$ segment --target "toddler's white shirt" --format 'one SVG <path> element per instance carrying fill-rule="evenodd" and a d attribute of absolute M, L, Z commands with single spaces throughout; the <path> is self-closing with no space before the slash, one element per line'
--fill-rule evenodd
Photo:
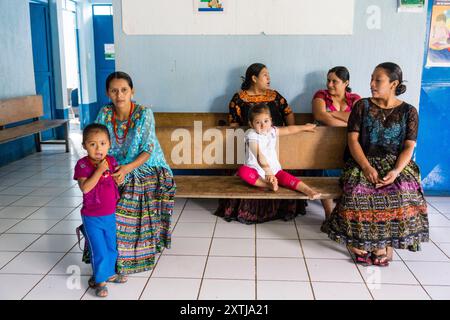
<path fill-rule="evenodd" d="M 249 147 L 249 141 L 256 141 L 259 147 L 259 151 L 265 156 L 272 172 L 275 175 L 282 169 L 278 159 L 277 148 L 277 128 L 273 126 L 267 134 L 258 134 L 254 129 L 250 129 L 246 131 L 245 136 L 245 165 L 250 167 L 256 169 L 260 177 L 264 179 L 266 174 L 259 164 L 257 160 L 257 155 L 253 154 Z"/>

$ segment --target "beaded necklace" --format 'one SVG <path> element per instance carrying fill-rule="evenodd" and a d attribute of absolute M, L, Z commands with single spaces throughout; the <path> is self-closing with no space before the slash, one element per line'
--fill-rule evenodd
<path fill-rule="evenodd" d="M 114 135 L 117 143 L 121 145 L 126 140 L 126 136 L 127 136 L 131 121 L 131 116 L 133 112 L 134 108 L 134 104 L 132 101 L 129 114 L 125 130 L 122 137 L 119 137 L 117 130 L 116 113 L 113 107 L 113 111 L 112 120 Z"/>

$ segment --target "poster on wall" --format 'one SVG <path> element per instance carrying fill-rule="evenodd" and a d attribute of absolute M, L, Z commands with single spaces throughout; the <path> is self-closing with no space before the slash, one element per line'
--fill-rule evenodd
<path fill-rule="evenodd" d="M 238 0 L 134 0 L 122 0 L 122 28 L 125 34 L 130 35 L 266 35 L 349 35 L 353 34 L 355 0 Z"/>
<path fill-rule="evenodd" d="M 115 58 L 115 51 L 114 44 L 104 44 L 104 50 L 105 60 L 114 60 Z"/>
<path fill-rule="evenodd" d="M 196 11 L 199 12 L 204 13 L 208 12 L 223 13 L 224 11 L 224 6 L 223 4 L 224 0 L 194 0 L 196 5 Z"/>
<path fill-rule="evenodd" d="M 432 0 L 434 1 L 432 9 L 431 21 L 429 33 L 429 41 L 426 67 L 450 67 L 450 0 Z"/>
<path fill-rule="evenodd" d="M 423 11 L 425 4 L 425 0 L 398 0 L 398 12 L 423 12 Z"/>

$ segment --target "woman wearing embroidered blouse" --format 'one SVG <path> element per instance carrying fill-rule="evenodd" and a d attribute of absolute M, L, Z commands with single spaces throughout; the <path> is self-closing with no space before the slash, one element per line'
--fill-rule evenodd
<path fill-rule="evenodd" d="M 134 92 L 132 80 L 129 75 L 123 72 L 114 72 L 107 77 L 106 84 L 107 93 L 112 103 L 103 107 L 99 112 L 96 122 L 105 125 L 108 129 L 112 138 L 109 154 L 116 158 L 119 166 L 113 176 L 119 186 L 120 197 L 116 209 L 118 254 L 117 272 L 123 274 L 147 271 L 153 268 L 156 254 L 164 247 L 169 248 L 171 240 L 170 225 L 176 187 L 170 167 L 166 163 L 161 147 L 155 133 L 155 122 L 151 109 L 131 101 Z"/>
<path fill-rule="evenodd" d="M 295 125 L 295 120 L 294 113 L 285 98 L 275 90 L 270 88 L 270 77 L 268 69 L 264 64 L 258 63 L 254 63 L 247 68 L 245 78 L 240 91 L 233 96 L 229 104 L 229 125 L 235 127 L 244 126 L 248 126 L 248 114 L 251 107 L 257 104 L 264 103 L 269 107 L 273 124 L 275 126 Z M 276 219 L 280 219 L 288 220 L 293 218 L 298 214 L 305 214 L 306 200 L 285 200 L 221 199 L 215 214 L 228 220 L 236 220 L 247 224 L 263 222 Z"/>
<path fill-rule="evenodd" d="M 365 265 L 387 266 L 392 258 L 388 251 L 393 248 L 420 251 L 420 243 L 429 241 L 429 230 L 427 208 L 421 184 L 419 168 L 412 158 L 418 132 L 418 114 L 415 108 L 396 97 L 406 91 L 406 87 L 403 83 L 402 71 L 398 65 L 388 62 L 377 66 L 373 72 L 370 87 L 373 97 L 360 100 L 354 106 L 348 121 L 348 144 L 351 156 L 346 162 L 341 179 L 343 194 L 327 222 L 329 238 L 347 245 L 356 258 L 356 262 Z"/>
<path fill-rule="evenodd" d="M 352 93 L 349 84 L 350 77 L 348 69 L 342 66 L 336 66 L 328 71 L 327 78 L 327 89 L 317 91 L 314 96 L 312 102 L 312 109 L 314 118 L 318 124 L 330 126 L 346 127 L 350 113 L 355 102 L 362 98 L 358 94 Z M 330 215 L 333 209 L 333 199 L 323 199 L 321 200 L 325 213 L 326 220 Z M 339 176 L 340 172 L 336 170 L 326 170 L 323 172 L 325 176 Z M 325 232 L 324 228 L 321 229 Z"/>

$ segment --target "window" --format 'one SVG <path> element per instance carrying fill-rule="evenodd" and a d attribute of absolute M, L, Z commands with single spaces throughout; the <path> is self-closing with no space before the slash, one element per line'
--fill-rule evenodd
<path fill-rule="evenodd" d="M 112 5 L 93 5 L 93 14 L 96 15 L 113 15 L 113 9 Z"/>
<path fill-rule="evenodd" d="M 74 12 L 76 12 L 76 5 L 77 7 L 76 1 L 72 0 L 63 0 L 62 2 L 62 6 L 63 10 Z"/>

